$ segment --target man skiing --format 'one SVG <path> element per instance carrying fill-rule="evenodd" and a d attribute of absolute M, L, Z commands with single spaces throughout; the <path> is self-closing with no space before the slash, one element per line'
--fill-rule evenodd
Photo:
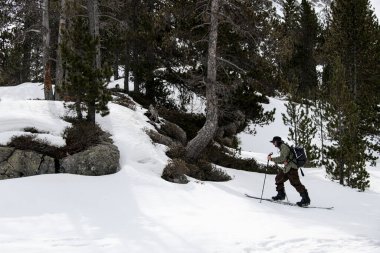
<path fill-rule="evenodd" d="M 279 136 L 275 136 L 271 142 L 276 147 L 280 149 L 280 156 L 271 158 L 271 154 L 267 156 L 268 161 L 272 161 L 278 164 L 284 164 L 284 168 L 280 169 L 277 174 L 275 178 L 276 188 L 277 192 L 278 192 L 276 196 L 272 197 L 273 200 L 284 200 L 286 196 L 284 184 L 288 179 L 291 184 L 300 194 L 302 198 L 301 201 L 296 203 L 299 206 L 308 206 L 310 203 L 310 199 L 307 190 L 304 185 L 300 182 L 297 165 L 294 161 L 294 155 L 291 151 L 289 146 L 285 144 Z"/>

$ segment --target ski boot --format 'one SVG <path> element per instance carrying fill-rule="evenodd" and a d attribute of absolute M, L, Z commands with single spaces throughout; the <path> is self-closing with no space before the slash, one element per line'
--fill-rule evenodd
<path fill-rule="evenodd" d="M 306 191 L 302 193 L 300 193 L 301 198 L 302 197 L 301 201 L 296 203 L 298 206 L 303 207 L 308 206 L 310 203 L 310 199 L 308 195 L 308 192 Z"/>
<path fill-rule="evenodd" d="M 275 201 L 284 200 L 286 196 L 286 194 L 284 190 L 279 190 L 276 196 L 274 196 L 271 198 Z"/>

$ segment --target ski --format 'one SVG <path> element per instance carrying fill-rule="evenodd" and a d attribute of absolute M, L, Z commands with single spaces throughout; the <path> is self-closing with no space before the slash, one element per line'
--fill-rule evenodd
<path fill-rule="evenodd" d="M 294 203 L 281 201 L 277 201 L 270 199 L 266 198 L 262 198 L 262 200 L 274 203 L 285 205 L 291 206 L 295 206 L 299 207 L 298 205 Z M 320 209 L 331 210 L 335 207 L 328 207 L 312 206 L 308 205 L 310 206 L 304 206 L 300 208 L 309 208 Z M 248 194 L 245 194 L 246 197 L 252 198 L 260 200 L 261 199 L 260 197 L 256 197 Z"/>

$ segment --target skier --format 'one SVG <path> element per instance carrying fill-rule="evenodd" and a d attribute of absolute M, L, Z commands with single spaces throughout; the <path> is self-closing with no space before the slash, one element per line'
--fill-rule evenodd
<path fill-rule="evenodd" d="M 277 195 L 272 197 L 273 200 L 284 200 L 286 196 L 284 184 L 288 179 L 291 184 L 300 194 L 302 198 L 301 201 L 296 203 L 299 206 L 308 206 L 310 203 L 310 199 L 308 195 L 307 189 L 305 187 L 300 181 L 298 173 L 298 169 L 296 164 L 293 160 L 295 155 L 291 151 L 288 145 L 285 144 L 279 136 L 275 136 L 271 142 L 276 147 L 280 149 L 280 156 L 271 158 L 271 154 L 267 156 L 268 161 L 272 161 L 278 164 L 284 164 L 284 168 L 280 169 L 277 174 L 275 178 L 276 187 Z"/>

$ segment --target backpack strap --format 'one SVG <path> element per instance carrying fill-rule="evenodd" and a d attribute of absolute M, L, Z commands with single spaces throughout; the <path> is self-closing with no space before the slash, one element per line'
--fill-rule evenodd
<path fill-rule="evenodd" d="M 294 152 L 290 146 L 284 142 L 282 143 L 287 146 L 289 148 L 290 152 L 288 158 L 288 160 L 292 161 L 297 167 L 298 168 L 297 164 L 296 155 L 295 156 Z M 291 160 L 290 157 L 292 153 L 293 157 Z"/>

